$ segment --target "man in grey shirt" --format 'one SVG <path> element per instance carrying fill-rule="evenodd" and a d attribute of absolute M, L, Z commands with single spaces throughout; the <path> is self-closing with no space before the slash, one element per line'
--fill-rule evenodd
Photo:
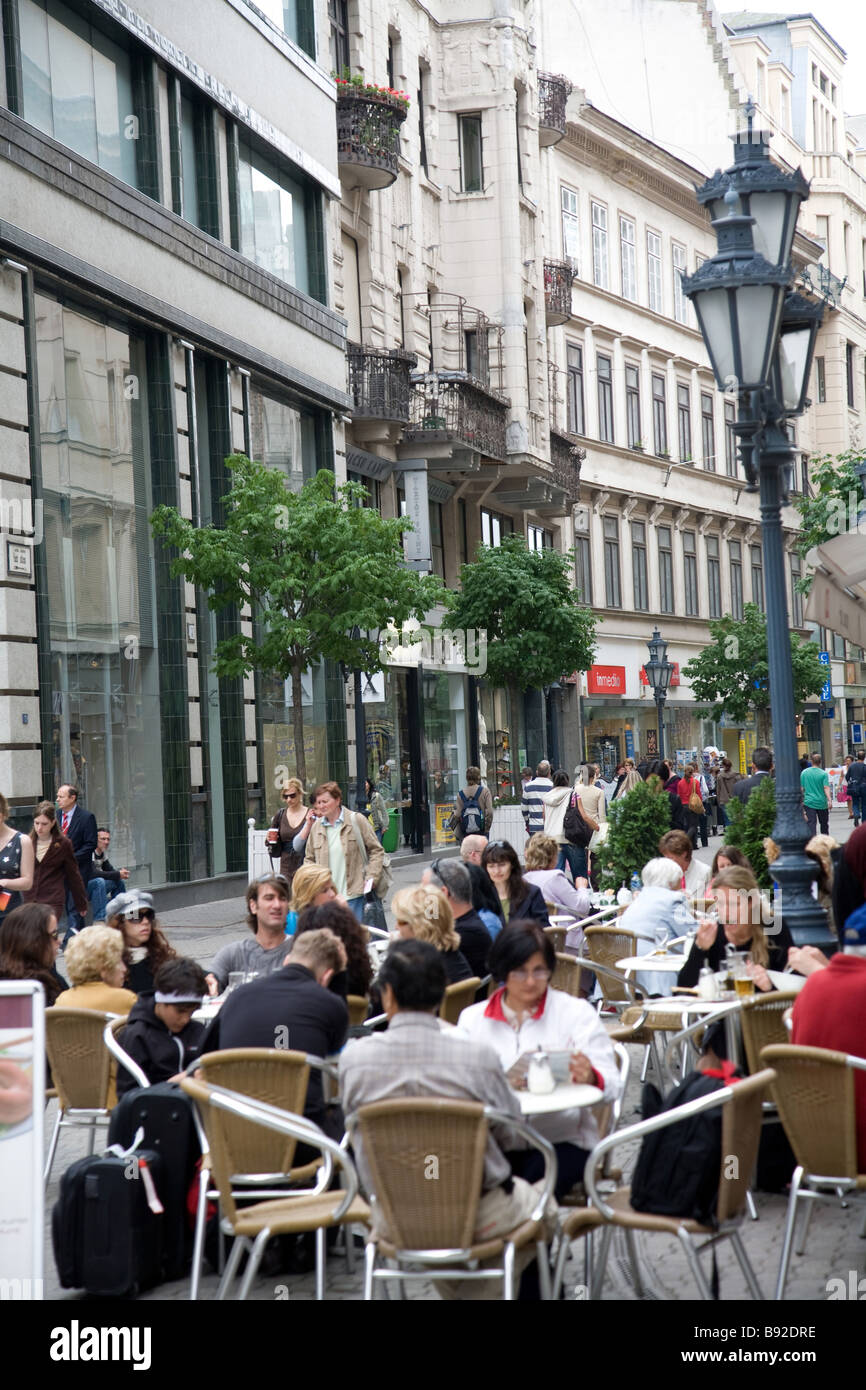
<path fill-rule="evenodd" d="M 246 892 L 247 923 L 253 935 L 221 948 L 214 960 L 207 975 L 208 987 L 211 994 L 221 993 L 227 986 L 229 973 L 240 971 L 266 974 L 282 966 L 291 949 L 291 943 L 284 934 L 289 901 L 289 887 L 283 876 L 271 875 L 250 884 Z"/>

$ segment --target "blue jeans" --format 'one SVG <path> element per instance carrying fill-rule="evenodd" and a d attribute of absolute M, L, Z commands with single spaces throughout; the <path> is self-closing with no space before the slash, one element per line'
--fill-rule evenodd
<path fill-rule="evenodd" d="M 866 784 L 860 782 L 859 789 L 851 788 L 851 794 L 852 812 L 855 819 L 863 820 L 866 815 Z"/>
<path fill-rule="evenodd" d="M 347 903 L 348 907 L 359 922 L 363 922 L 364 902 L 363 894 L 358 896 L 348 898 Z"/>
<path fill-rule="evenodd" d="M 556 867 L 563 871 L 566 865 L 570 867 L 573 879 L 587 876 L 587 852 L 585 847 L 574 845 L 566 842 L 561 845 Z"/>
<path fill-rule="evenodd" d="M 106 907 L 109 896 L 108 889 L 109 881 L 102 877 L 94 876 L 86 885 L 88 896 L 92 905 L 94 923 L 105 921 L 106 915 Z"/>

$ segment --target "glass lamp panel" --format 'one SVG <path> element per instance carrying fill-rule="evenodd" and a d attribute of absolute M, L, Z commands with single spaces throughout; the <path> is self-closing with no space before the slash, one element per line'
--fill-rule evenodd
<path fill-rule="evenodd" d="M 767 285 L 745 285 L 736 290 L 737 320 L 737 330 L 740 346 L 742 379 L 740 383 L 740 389 L 756 388 L 764 382 L 768 371 L 770 351 L 777 331 L 782 305 L 782 293 L 778 286 Z"/>
<path fill-rule="evenodd" d="M 783 190 L 775 190 L 771 192 L 755 192 L 750 195 L 748 211 L 755 221 L 752 231 L 755 251 L 765 257 L 773 266 L 787 263 L 792 245 L 795 221 L 793 217 L 787 220 L 788 205 L 794 194 Z"/>
<path fill-rule="evenodd" d="M 779 340 L 778 355 L 778 364 L 782 398 L 782 403 L 786 411 L 794 412 L 799 410 L 805 383 L 811 333 L 811 325 L 804 325 L 781 335 Z"/>
<path fill-rule="evenodd" d="M 717 382 L 721 389 L 725 389 L 729 378 L 735 375 L 736 349 L 733 340 L 733 329 L 729 305 L 729 290 L 721 288 L 714 288 L 698 292 L 694 297 L 693 301 L 712 362 Z"/>

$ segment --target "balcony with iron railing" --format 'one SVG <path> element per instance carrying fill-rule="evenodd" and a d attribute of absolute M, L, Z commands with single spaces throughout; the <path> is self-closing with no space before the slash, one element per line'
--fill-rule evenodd
<path fill-rule="evenodd" d="M 409 423 L 411 391 L 410 373 L 417 365 L 417 356 L 398 349 L 389 350 L 372 348 L 349 343 L 348 348 L 349 389 L 353 400 L 352 414 L 353 420 L 405 424 Z"/>
<path fill-rule="evenodd" d="M 571 83 L 563 76 L 538 73 L 539 128 L 539 144 L 543 147 L 555 145 L 564 138 L 566 127 L 566 109 L 568 97 L 572 90 Z"/>
<path fill-rule="evenodd" d="M 573 271 L 570 262 L 563 260 L 547 260 L 543 262 L 545 299 L 545 318 L 547 327 L 557 326 L 566 323 L 571 315 L 571 294 Z"/>
<path fill-rule="evenodd" d="M 507 399 L 491 391 L 476 379 L 462 372 L 433 371 L 412 374 L 409 424 L 404 433 L 405 441 L 425 445 L 449 444 L 495 460 L 506 460 L 506 419 L 509 403 Z"/>
<path fill-rule="evenodd" d="M 550 457 L 554 480 L 566 494 L 569 504 L 576 502 L 579 497 L 580 466 L 586 457 L 586 450 L 580 446 L 576 437 L 552 425 L 550 431 Z"/>
<path fill-rule="evenodd" d="M 800 277 L 803 288 L 823 298 L 829 309 L 838 309 L 841 305 L 841 297 L 848 281 L 848 277 L 840 278 L 830 271 L 828 267 L 820 263 L 804 266 Z"/>
<path fill-rule="evenodd" d="M 385 93 L 374 92 L 368 87 L 342 83 L 337 90 L 337 138 L 339 175 L 345 188 L 361 187 L 370 190 L 386 188 L 395 181 L 399 170 L 400 128 L 407 115 L 407 103 Z"/>

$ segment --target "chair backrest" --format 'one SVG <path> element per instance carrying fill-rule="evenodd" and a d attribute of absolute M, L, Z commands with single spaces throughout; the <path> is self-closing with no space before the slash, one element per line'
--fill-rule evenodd
<path fill-rule="evenodd" d="M 599 1136 L 602 1139 L 615 1130 L 619 1122 L 630 1069 L 630 1059 L 627 1048 L 621 1042 L 614 1042 L 613 1045 L 620 1084 L 618 1100 L 596 1105 L 593 1109 Z"/>
<path fill-rule="evenodd" d="M 747 1191 L 751 1182 L 757 1157 L 762 1123 L 762 1105 L 767 1091 L 774 1078 L 774 1072 L 768 1068 L 732 1084 L 732 1097 L 722 1110 L 722 1131 L 721 1164 L 717 1216 L 720 1222 L 739 1216 L 745 1208 Z"/>
<path fill-rule="evenodd" d="M 369 1011 L 370 1001 L 367 996 L 346 995 L 350 1026 L 360 1026 L 366 1019 Z"/>
<path fill-rule="evenodd" d="M 111 1057 L 103 1042 L 103 1033 L 110 1016 L 98 1010 L 76 1009 L 55 1006 L 46 1010 L 46 1049 L 53 1079 L 62 1109 L 105 1109 L 108 1101 Z"/>
<path fill-rule="evenodd" d="M 370 1176 L 372 1192 L 381 1209 L 389 1237 L 398 1248 L 408 1250 L 462 1250 L 472 1246 L 487 1139 L 487 1124 L 481 1103 L 433 1098 L 408 1098 L 374 1103 L 360 1108 L 350 1124 L 350 1133 L 358 1135 Z"/>
<path fill-rule="evenodd" d="M 439 1013 L 441 1020 L 456 1025 L 463 1010 L 475 1002 L 476 993 L 481 986 L 481 980 L 478 976 L 469 978 L 447 986 Z"/>
<path fill-rule="evenodd" d="M 617 960 L 637 954 L 637 934 L 621 927 L 604 925 L 586 928 L 585 936 L 589 958 L 615 971 Z M 632 997 L 625 985 L 619 986 L 616 981 L 606 976 L 597 976 L 605 1002 L 620 1002 L 629 1001 Z"/>
<path fill-rule="evenodd" d="M 582 970 L 580 963 L 576 957 L 557 951 L 556 960 L 556 968 L 550 982 L 551 987 L 573 996 L 579 996 Z"/>
<path fill-rule="evenodd" d="M 122 1039 L 124 1031 L 128 1023 L 128 1016 L 112 1018 L 103 1031 L 103 1042 L 113 1058 L 112 1068 L 118 1063 L 134 1080 L 137 1087 L 148 1088 L 151 1083 L 141 1067 L 124 1051 Z"/>
<path fill-rule="evenodd" d="M 567 928 L 563 926 L 549 926 L 543 929 L 545 934 L 551 941 L 557 954 L 564 952 L 567 933 Z M 547 904 L 548 911 L 556 905 Z"/>
<path fill-rule="evenodd" d="M 797 997 L 797 991 L 757 994 L 742 1001 L 740 1014 L 743 1040 L 749 1072 L 757 1072 L 761 1065 L 761 1051 L 766 1046 L 774 1044 L 784 1044 L 788 1042 L 788 1036 L 783 1017 L 786 1010 L 792 1006 Z"/>
<path fill-rule="evenodd" d="M 856 1177 L 858 1170 L 854 1094 L 854 1075 L 843 1052 L 786 1044 L 767 1045 L 761 1052 L 762 1063 L 773 1068 L 776 1074 L 773 1093 L 787 1135 L 798 1162 L 807 1172 L 822 1176 Z"/>
<path fill-rule="evenodd" d="M 279 1049 L 239 1048 L 204 1054 L 199 1060 L 199 1067 L 206 1082 L 269 1104 L 296 1115 L 301 1115 L 306 1101 L 309 1067 L 304 1053 Z M 219 1111 L 219 1124 L 230 1175 L 256 1175 L 274 1177 L 290 1173 L 294 1160 L 296 1140 L 259 1126 L 237 1116 Z M 206 1129 L 209 1116 L 218 1113 L 211 1108 L 203 1113 Z M 213 1138 L 208 1130 L 208 1143 L 213 1148 Z"/>

